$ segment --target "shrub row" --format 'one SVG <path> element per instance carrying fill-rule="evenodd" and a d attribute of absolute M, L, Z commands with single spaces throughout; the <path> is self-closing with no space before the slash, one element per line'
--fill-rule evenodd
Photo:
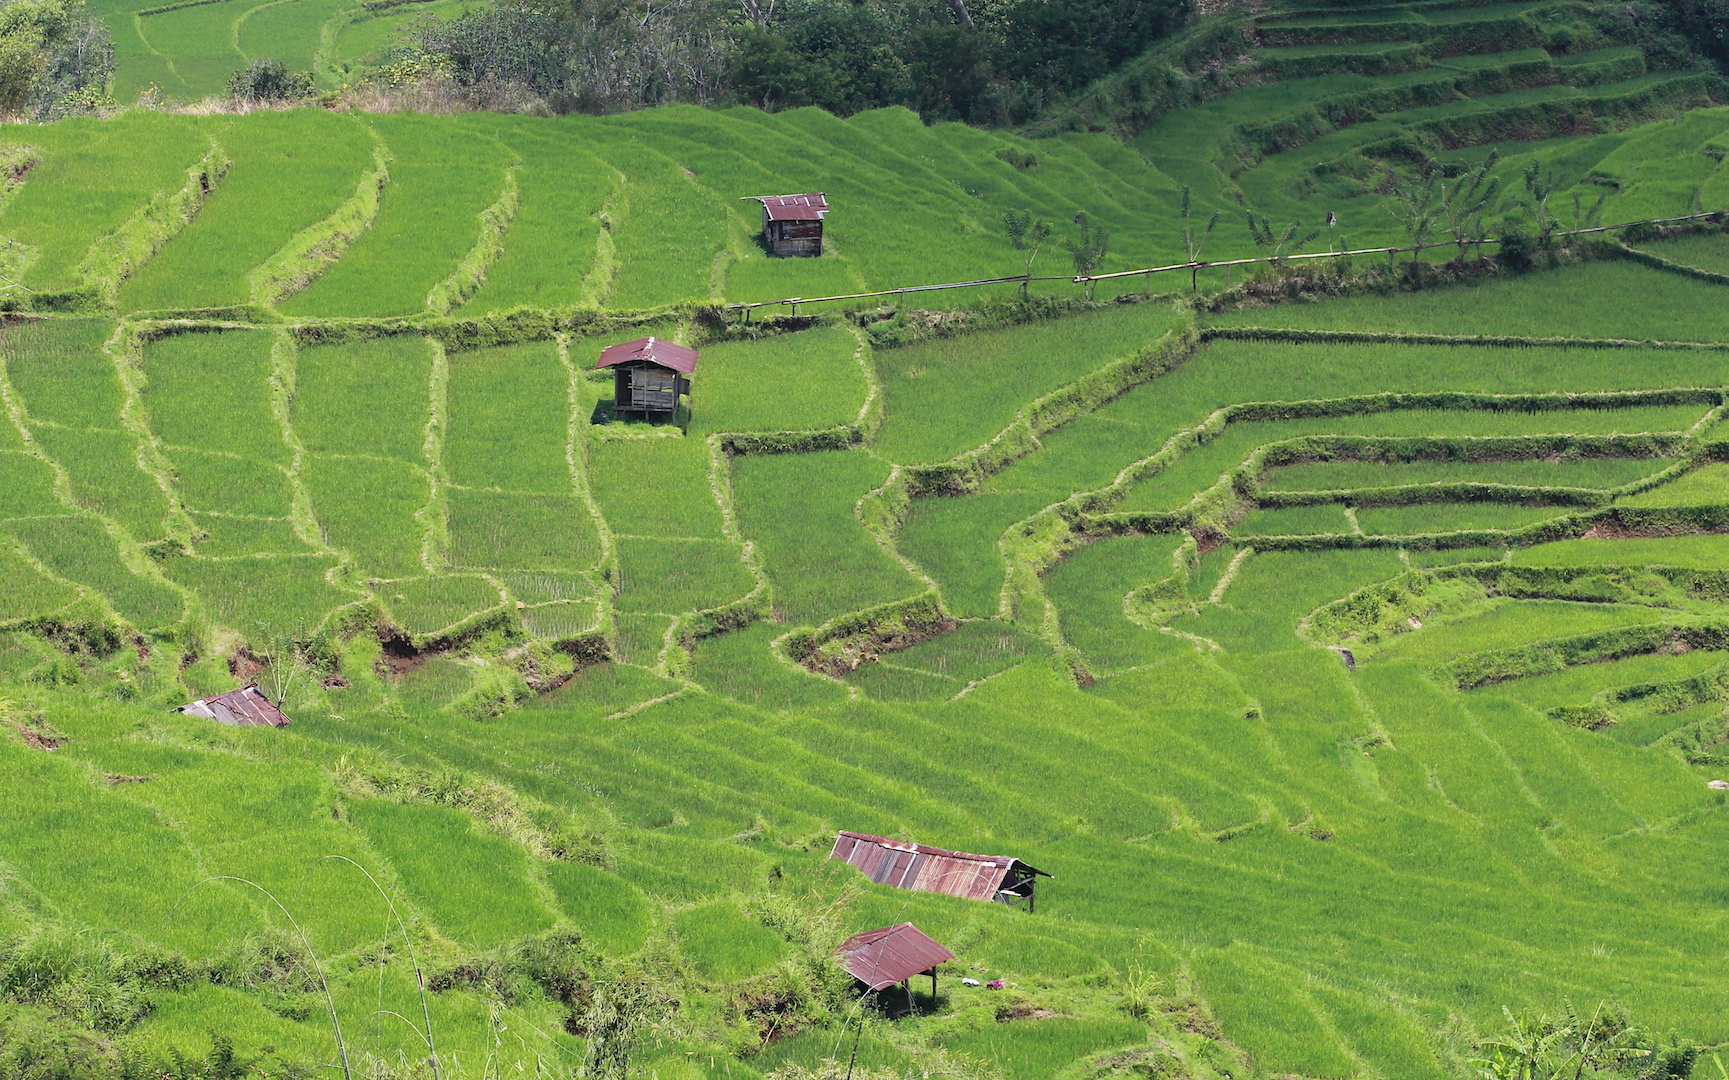
<path fill-rule="evenodd" d="M 1684 457 L 1651 476 L 1611 489 L 1506 484 L 1462 481 L 1315 491 L 1265 491 L 1262 480 L 1267 467 L 1304 461 L 1357 461 L 1402 462 L 1423 460 L 1464 462 L 1601 457 L 1638 458 L 1672 457 L 1686 452 L 1687 436 L 1670 432 L 1628 436 L 1512 436 L 1477 438 L 1386 438 L 1343 436 L 1310 436 L 1259 447 L 1232 475 L 1240 493 L 1264 507 L 1290 507 L 1341 503 L 1356 506 L 1391 506 L 1441 502 L 1507 502 L 1604 507 L 1617 498 L 1655 488 L 1690 468 L 1693 462 Z"/>
<path fill-rule="evenodd" d="M 1366 587 L 1317 609 L 1299 622 L 1298 635 L 1320 644 L 1332 645 L 1373 644 L 1411 629 L 1409 618 L 1427 618 L 1447 602 L 1481 597 L 1486 593 L 1479 582 L 1459 580 L 1463 575 L 1448 575 L 1435 571 L 1415 570 Z"/>
<path fill-rule="evenodd" d="M 1573 33 L 1563 42 L 1559 40 L 1557 19 L 1579 11 L 1574 4 L 1563 2 L 1511 15 L 1489 16 L 1449 23 L 1432 23 L 1411 12 L 1404 18 L 1349 23 L 1329 22 L 1309 24 L 1256 25 L 1253 32 L 1261 44 L 1270 46 L 1341 45 L 1394 41 L 1421 42 L 1433 56 L 1441 57 L 1559 45 L 1588 48 L 1598 44 L 1592 31 L 1579 19 L 1564 19 L 1565 28 Z M 1293 18 L 1281 12 L 1279 18 Z"/>
<path fill-rule="evenodd" d="M 1549 709 L 1547 714 L 1550 718 L 1569 725 L 1596 730 L 1616 724 L 1620 718 L 1615 706 L 1637 701 L 1655 713 L 1673 713 L 1697 705 L 1729 698 L 1729 664 L 1720 664 L 1688 678 L 1630 685 L 1599 691 L 1588 704 L 1580 706 L 1560 706 Z"/>
<path fill-rule="evenodd" d="M 1583 64 L 1558 65 L 1548 56 L 1462 71 L 1437 70 L 1431 78 L 1402 85 L 1380 86 L 1319 99 L 1273 121 L 1236 127 L 1232 139 L 1239 159 L 1232 171 L 1252 166 L 1260 157 L 1295 149 L 1336 128 L 1373 120 L 1386 113 L 1444 104 L 1459 100 L 1559 84 L 1581 86 L 1631 79 L 1645 73 L 1644 59 L 1637 51 Z M 1266 69 L 1282 78 L 1324 76 L 1347 70 L 1375 76 L 1421 70 L 1443 53 L 1420 41 L 1410 41 L 1379 50 L 1263 58 Z M 1598 108 L 1588 99 L 1583 122 L 1595 131 Z M 1511 110 L 1500 110 L 1478 116 L 1498 116 Z"/>

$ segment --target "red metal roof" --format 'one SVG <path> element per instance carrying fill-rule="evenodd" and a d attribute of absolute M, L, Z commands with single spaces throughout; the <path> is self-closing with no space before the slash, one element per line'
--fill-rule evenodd
<path fill-rule="evenodd" d="M 220 723 L 237 726 L 278 727 L 286 726 L 291 721 L 254 684 L 235 691 L 190 702 L 178 708 L 177 712 L 212 719 Z"/>
<path fill-rule="evenodd" d="M 770 221 L 797 220 L 820 220 L 830 210 L 824 193 L 807 193 L 772 196 L 757 196 L 745 197 L 761 202 Z"/>
<path fill-rule="evenodd" d="M 596 368 L 604 368 L 631 361 L 649 361 L 688 375 L 693 373 L 699 357 L 698 350 L 668 342 L 651 336 L 624 343 L 615 344 L 602 349 Z"/>
<path fill-rule="evenodd" d="M 830 857 L 847 862 L 862 871 L 875 883 L 983 901 L 993 901 L 1011 869 L 1018 865 L 1025 871 L 1035 875 L 1050 876 L 1012 857 L 979 855 L 890 840 L 882 837 L 842 831 L 837 837 Z"/>
<path fill-rule="evenodd" d="M 846 971 L 873 990 L 880 990 L 899 983 L 913 975 L 924 973 L 941 963 L 955 958 L 953 953 L 908 922 L 887 928 L 865 931 L 850 938 L 837 949 L 837 955 Z"/>

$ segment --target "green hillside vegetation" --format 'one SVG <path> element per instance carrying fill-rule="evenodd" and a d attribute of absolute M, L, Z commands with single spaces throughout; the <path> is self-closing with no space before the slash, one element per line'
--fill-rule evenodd
<path fill-rule="evenodd" d="M 1706 1076 L 1725 1045 L 1721 860 L 1729 760 L 1729 278 L 1722 80 L 1584 4 L 1278 7 L 1221 16 L 1046 111 L 1045 138 L 921 121 L 913 111 L 667 107 L 604 117 L 270 110 L 83 118 L 0 130 L 8 173 L 0 396 L 0 1074 L 71 1080 L 307 1075 L 383 1077 L 956 1078 L 963 1080 L 1393 1080 L 1566 1075 L 1633 1080 Z M 123 76 L 195 97 L 265 51 L 325 77 L 378 55 L 397 9 L 232 1 L 155 12 L 107 6 Z M 1046 871 L 1035 912 L 880 886 L 826 857 L 838 829 L 1021 858 Z M 1118 278 L 1082 285 L 1064 241 L 1106 229 L 1105 271 L 1291 252 L 1455 239 L 1405 212 L 1495 152 L 1496 193 L 1457 227 L 1509 242 Z M 901 1020 L 838 971 L 832 948 L 856 931 L 911 920 L 957 954 Z M 666 424 L 618 414 L 599 348 L 648 333 L 701 349 L 688 406 Z M 748 195 L 825 190 L 833 206 L 821 259 L 771 258 Z M 1223 25 L 1245 35 L 1199 103 L 1122 82 Z M 255 682 L 293 718 L 284 729 L 226 727 L 170 709 Z M 811 304 L 808 297 L 1021 274 L 1052 280 Z M 1557 1052 L 1522 1074 L 1501 1043 L 1539 1023 Z M 1002 220 L 1025 210 L 1054 229 L 1029 265 Z M 1578 237 L 1601 193 L 1601 220 L 1693 218 Z"/>

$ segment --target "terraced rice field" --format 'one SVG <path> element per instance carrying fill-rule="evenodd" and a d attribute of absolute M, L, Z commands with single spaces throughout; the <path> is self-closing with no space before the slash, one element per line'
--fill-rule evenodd
<path fill-rule="evenodd" d="M 1729 1043 L 1721 999 L 1726 727 L 1729 318 L 1720 227 L 1587 249 L 1457 284 L 1309 299 L 1206 269 L 1198 283 L 1130 278 L 1082 304 L 1067 280 L 954 313 L 926 294 L 747 323 L 723 303 L 1008 274 L 1023 265 L 997 224 L 1006 208 L 1111 228 L 1110 270 L 1176 259 L 1181 191 L 1226 216 L 1209 258 L 1256 252 L 1237 215 L 1340 222 L 1321 244 L 1403 238 L 1373 163 L 1406 138 L 1454 166 L 1500 151 L 1505 200 L 1532 162 L 1610 195 L 1610 219 L 1716 209 L 1729 112 L 1625 44 L 1561 34 L 1570 6 L 1516 3 L 1262 14 L 1251 59 L 1271 80 L 1159 118 L 1126 146 L 1107 133 L 1028 139 L 876 113 L 673 108 L 609 117 L 132 114 L 7 131 L 5 152 L 31 162 L 0 202 L 11 307 L 0 342 L 0 972 L 40 948 L 85 979 L 0 1007 L 0 1064 L 17 1017 L 145 1055 L 206 1054 L 215 1031 L 265 1070 L 334 1060 L 336 1013 L 361 1076 L 430 1074 L 428 1024 L 446 1077 L 578 1076 L 621 1047 L 640 1076 L 791 1080 L 843 1056 L 861 1069 L 1008 1080 L 1461 1078 L 1510 1011 L 1605 1007 L 1706 1049 Z M 144 14 L 110 5 L 126 77 L 200 95 L 265 48 L 330 77 L 375 55 L 401 16 L 313 1 L 229 2 Z M 1043 869 L 1036 913 L 874 885 L 825 857 L 840 828 L 1020 858 Z M 911 920 L 955 951 L 936 993 L 894 1022 L 834 973 L 831 948 L 857 930 Z M 600 347 L 647 333 L 701 349 L 687 415 L 657 425 L 615 415 Z M 744 196 L 797 188 L 828 192 L 830 251 L 818 260 L 769 259 Z M 257 680 L 294 720 L 284 729 L 225 728 L 169 709 Z M 308 946 L 321 958 L 329 1000 L 298 972 Z M 1068 271 L 1054 244 L 1034 272 Z"/>

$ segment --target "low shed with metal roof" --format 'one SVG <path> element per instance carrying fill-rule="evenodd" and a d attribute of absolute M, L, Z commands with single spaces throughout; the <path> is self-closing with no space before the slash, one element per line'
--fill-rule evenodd
<path fill-rule="evenodd" d="M 933 1005 L 937 994 L 937 965 L 955 958 L 953 953 L 907 921 L 890 927 L 862 932 L 851 937 L 835 951 L 845 970 L 871 991 L 881 991 L 897 984 L 904 984 L 907 992 L 907 1011 L 912 1009 L 910 978 L 914 975 L 930 975 Z"/>
<path fill-rule="evenodd" d="M 844 861 L 865 873 L 873 882 L 916 891 L 933 892 L 974 900 L 1000 902 L 1012 907 L 1025 904 L 1030 913 L 1034 908 L 1036 878 L 1053 876 L 1013 857 L 971 854 L 842 830 L 837 837 L 830 857 Z"/>
<path fill-rule="evenodd" d="M 770 196 L 750 196 L 745 199 L 761 202 L 763 210 L 762 236 L 773 255 L 785 257 L 813 257 L 822 255 L 824 218 L 830 209 L 822 192 Z"/>
<path fill-rule="evenodd" d="M 290 723 L 289 718 L 254 684 L 234 691 L 193 701 L 179 707 L 175 711 L 188 715 L 203 717 L 231 726 L 282 727 Z"/>
<path fill-rule="evenodd" d="M 693 374 L 699 357 L 699 351 L 651 336 L 606 347 L 600 354 L 595 370 L 612 368 L 615 376 L 614 412 L 639 412 L 647 418 L 669 418 L 676 412 L 678 399 L 691 391 L 689 376 Z"/>

